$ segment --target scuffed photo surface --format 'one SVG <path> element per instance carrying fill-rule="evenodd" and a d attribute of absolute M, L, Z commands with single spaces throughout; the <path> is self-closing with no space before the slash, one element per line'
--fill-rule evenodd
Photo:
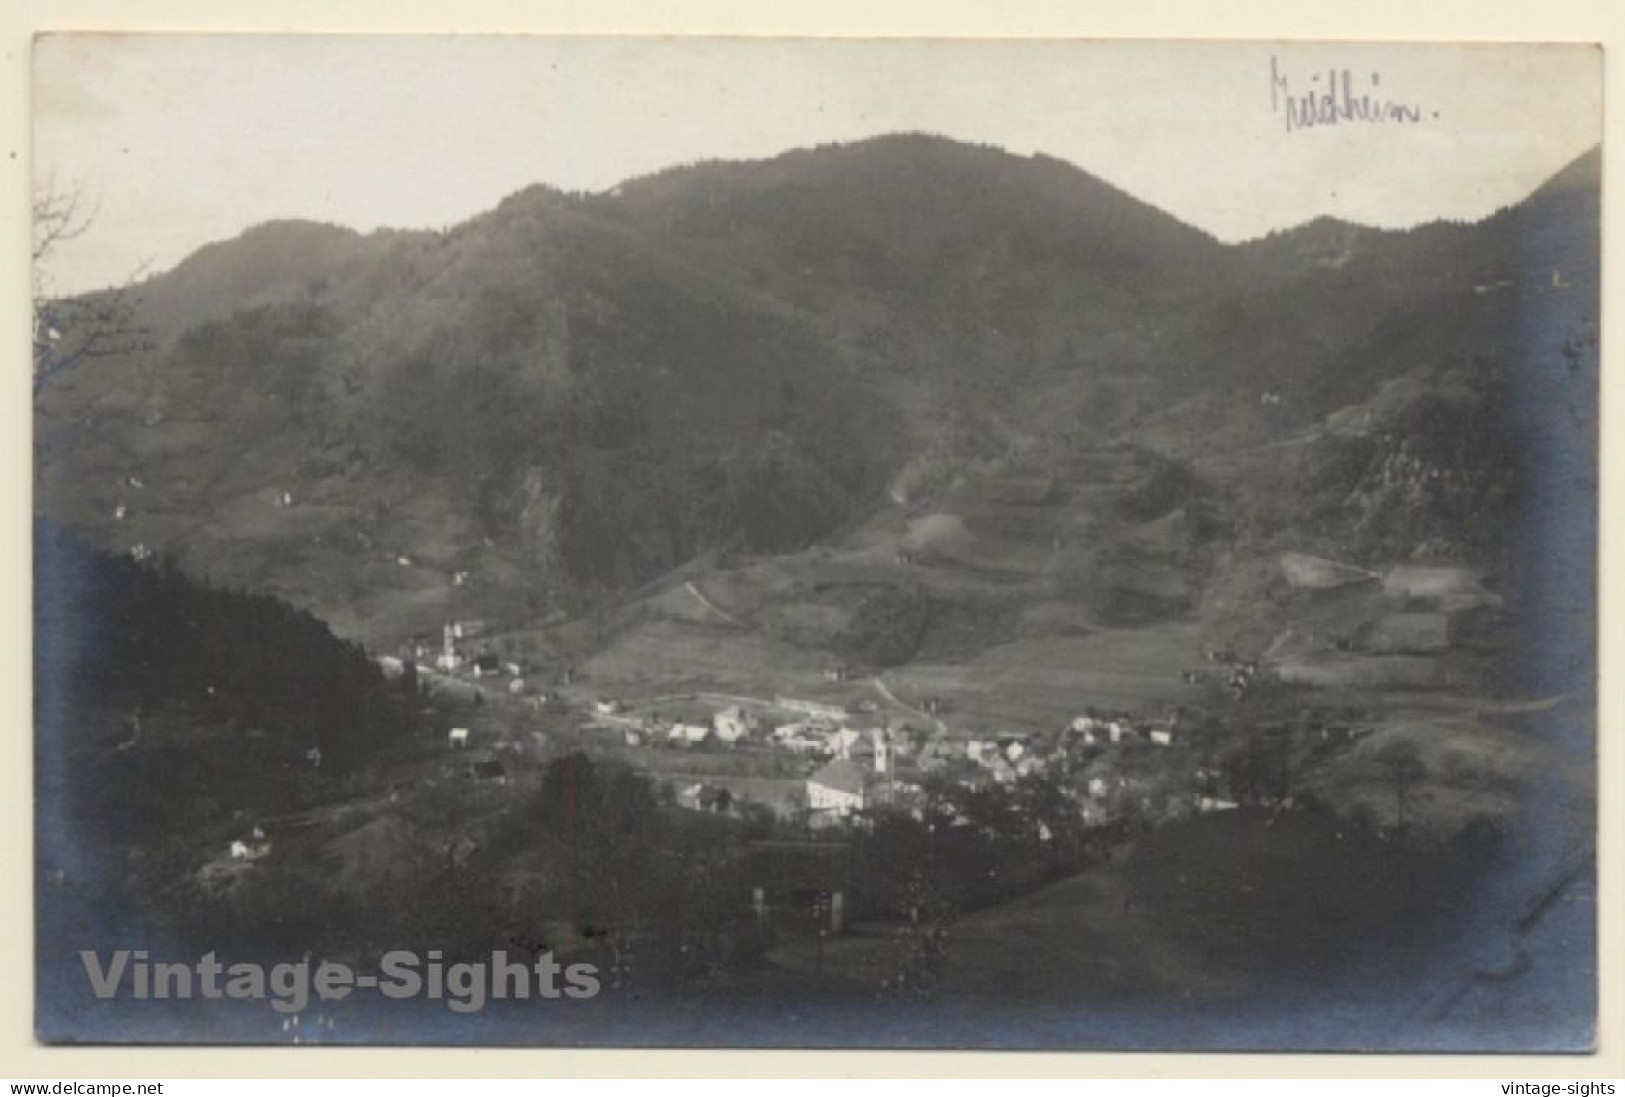
<path fill-rule="evenodd" d="M 1585 1052 L 1596 1023 L 1596 521 L 1602 53 L 1586 46 L 1183 42 L 242 37 L 48 35 L 35 47 L 35 547 L 36 1033 L 43 1042 Z"/>

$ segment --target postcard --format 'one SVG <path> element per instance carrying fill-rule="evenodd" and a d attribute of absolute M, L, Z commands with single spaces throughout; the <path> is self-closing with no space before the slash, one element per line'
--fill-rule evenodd
<path fill-rule="evenodd" d="M 48 1044 L 1545 1052 L 1591 1050 L 1597 1017 L 1597 522 L 1602 50 L 1588 45 L 1159 40 L 53 34 L 34 47 L 35 1035 Z"/>

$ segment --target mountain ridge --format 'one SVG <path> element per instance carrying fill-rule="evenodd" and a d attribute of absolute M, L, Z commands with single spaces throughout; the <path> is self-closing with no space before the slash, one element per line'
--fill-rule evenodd
<path fill-rule="evenodd" d="M 444 232 L 388 230 L 365 234 L 312 222 L 274 221 L 202 250 L 142 285 L 141 317 L 160 338 L 147 358 L 97 362 L 64 376 L 40 398 L 40 508 L 112 548 L 159 549 L 318 608 L 353 630 L 374 617 L 433 619 L 454 605 L 584 606 L 711 550 L 794 551 L 829 535 L 875 504 L 906 465 L 922 484 L 1024 453 L 1058 460 L 1086 441 L 1142 444 L 1178 458 L 1286 437 L 1408 373 L 1497 354 L 1511 322 L 1488 286 L 1532 277 L 1523 243 L 1548 231 L 1583 244 L 1595 217 L 1596 152 L 1577 158 L 1521 204 L 1481 222 L 1389 232 L 1322 218 L 1262 241 L 1227 245 L 1065 162 L 916 134 L 670 169 L 588 196 L 532 186 Z M 451 586 L 459 572 L 485 576 L 484 593 Z"/>

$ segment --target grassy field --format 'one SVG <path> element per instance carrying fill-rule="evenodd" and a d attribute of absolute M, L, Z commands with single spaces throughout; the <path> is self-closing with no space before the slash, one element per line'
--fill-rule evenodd
<path fill-rule="evenodd" d="M 641 691 L 656 686 L 660 692 L 693 684 L 744 692 L 761 691 L 767 695 L 820 685 L 828 657 L 768 639 L 758 633 L 738 629 L 656 619 L 634 627 L 589 659 L 583 666 L 595 689 Z"/>
<path fill-rule="evenodd" d="M 1365 965 L 1403 967 L 1456 908 L 1451 888 L 1459 883 L 1373 839 L 1343 829 L 1332 819 L 1303 812 L 1276 814 L 1246 812 L 1199 818 L 1152 833 L 1128 848 L 1120 864 L 1100 866 L 997 908 L 966 914 L 952 926 L 942 999 L 1102 1004 L 1231 1000 L 1289 990 Z M 823 970 L 838 978 L 875 986 L 897 967 L 907 943 L 896 935 L 846 936 L 825 944 Z M 777 949 L 774 961 L 805 972 L 817 963 L 814 945 L 798 943 Z"/>
<path fill-rule="evenodd" d="M 1200 656 L 1195 628 L 1189 624 L 1174 623 L 1137 629 L 1105 630 L 1090 634 L 1025 639 L 992 647 L 962 664 L 917 664 L 899 669 L 887 676 L 904 700 L 938 695 L 948 703 L 947 721 L 956 728 L 992 730 L 1010 726 L 1049 726 L 1082 712 L 1086 706 L 1143 711 L 1197 699 L 1200 690 L 1180 680 L 1180 671 L 1198 664 Z"/>

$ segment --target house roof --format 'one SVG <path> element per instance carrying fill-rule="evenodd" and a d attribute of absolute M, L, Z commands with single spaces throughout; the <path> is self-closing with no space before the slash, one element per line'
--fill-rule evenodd
<path fill-rule="evenodd" d="M 854 794 L 861 793 L 865 787 L 869 771 L 849 759 L 835 759 L 822 767 L 809 778 L 809 783 L 816 783 L 832 790 Z"/>

